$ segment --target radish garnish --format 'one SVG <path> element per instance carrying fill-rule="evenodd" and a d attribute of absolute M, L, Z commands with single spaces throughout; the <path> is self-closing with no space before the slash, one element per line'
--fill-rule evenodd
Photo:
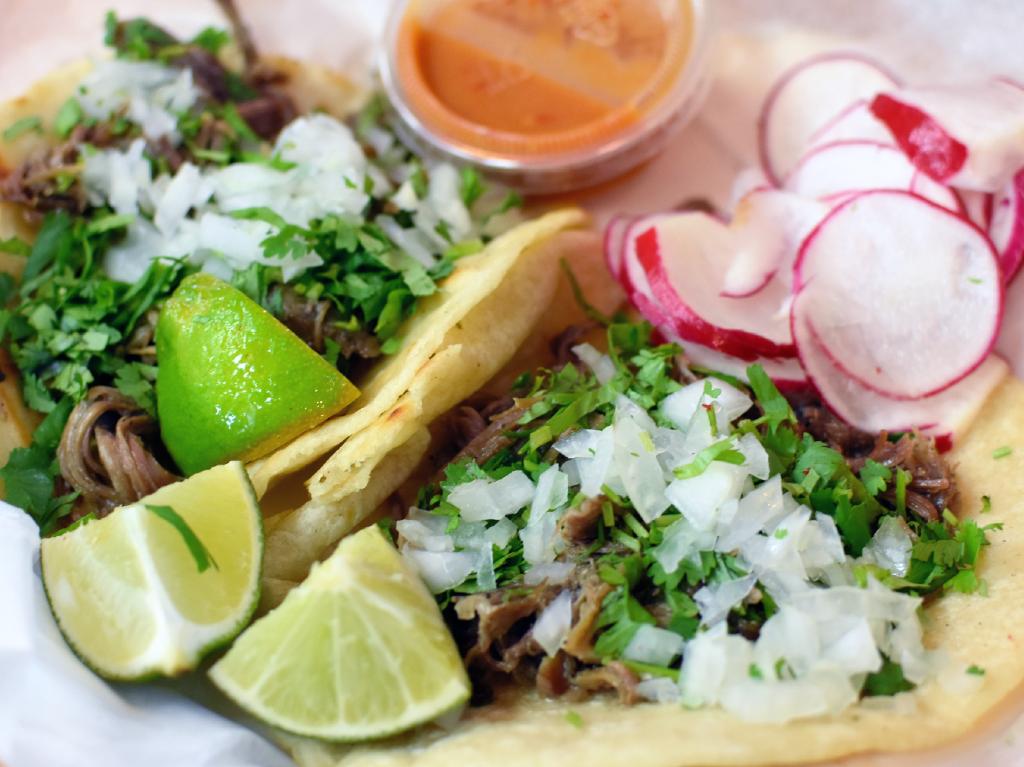
<path fill-rule="evenodd" d="M 972 372 L 988 356 L 999 330 L 1003 293 L 996 253 L 987 237 L 962 217 L 908 192 L 878 191 L 861 194 L 835 209 L 805 241 L 795 265 L 796 288 L 805 332 L 813 335 L 834 366 L 866 388 L 896 399 L 921 398 L 941 392 Z"/>
<path fill-rule="evenodd" d="M 961 188 L 996 193 L 1024 163 L 1024 90 L 1003 80 L 992 80 L 983 84 L 907 89 L 879 94 L 872 102 L 872 112 L 886 124 L 895 140 L 916 166 L 937 181 Z"/>
<path fill-rule="evenodd" d="M 851 193 L 880 189 L 894 189 L 911 191 L 952 210 L 960 210 L 960 201 L 951 189 L 920 173 L 895 145 L 871 141 L 857 140 L 821 145 L 805 155 L 784 182 L 784 188 L 802 196 L 842 203 Z"/>
<path fill-rule="evenodd" d="M 1000 255 L 1000 263 L 1005 283 L 1011 281 L 1019 270 L 1024 259 L 1024 170 L 1022 168 L 994 199 L 988 233 Z"/>
<path fill-rule="evenodd" d="M 617 280 L 621 278 L 622 254 L 628 228 L 635 218 L 621 215 L 613 217 L 605 229 L 603 244 L 605 262 L 610 274 Z"/>
<path fill-rule="evenodd" d="M 757 188 L 739 202 L 730 229 L 733 241 L 731 261 L 722 281 L 721 296 L 733 298 L 746 298 L 767 288 L 772 281 L 778 282 L 775 301 L 780 305 L 789 294 L 792 280 L 792 266 L 800 245 L 806 236 L 828 212 L 829 206 L 779 190 Z"/>
<path fill-rule="evenodd" d="M 864 55 L 854 52 L 834 52 L 807 59 L 786 71 L 776 83 L 765 100 L 758 122 L 759 155 L 767 177 L 778 185 L 809 146 L 813 137 L 856 101 L 870 99 L 879 92 L 889 90 L 899 83 L 880 65 Z"/>
<path fill-rule="evenodd" d="M 984 231 L 988 231 L 991 225 L 994 205 L 994 194 L 967 190 L 957 190 L 963 208 L 963 212 L 967 219 Z"/>
<path fill-rule="evenodd" d="M 746 381 L 748 365 L 759 363 L 782 391 L 805 391 L 808 385 L 807 377 L 798 359 L 794 358 L 778 358 L 760 357 L 750 360 L 742 360 L 708 347 L 682 339 L 669 328 L 658 328 L 659 332 L 667 341 L 675 342 L 682 347 L 686 356 L 691 364 L 704 369 L 733 376 Z"/>
<path fill-rule="evenodd" d="M 795 300 L 792 317 L 793 335 L 805 373 L 828 407 L 849 424 L 868 432 L 908 430 L 922 427 L 928 434 L 957 436 L 972 420 L 988 396 L 1006 375 L 1008 370 L 1006 363 L 997 355 L 990 355 L 969 375 L 940 393 L 916 400 L 898 400 L 887 397 L 862 385 L 834 365 L 828 354 L 818 345 L 806 321 L 804 299 L 802 294 Z"/>
<path fill-rule="evenodd" d="M 670 214 L 657 218 L 653 225 L 646 226 L 643 219 L 632 227 L 629 234 L 637 261 L 646 277 L 651 296 L 670 316 L 676 333 L 685 340 L 698 343 L 749 360 L 758 356 L 791 357 L 794 353 L 785 316 L 780 313 L 777 299 L 760 292 L 746 299 L 723 298 L 719 293 L 734 245 L 734 237 L 729 228 L 713 217 L 701 212 Z M 630 259 L 632 249 L 627 245 L 626 258 Z"/>
<path fill-rule="evenodd" d="M 870 102 L 866 99 L 857 99 L 836 115 L 809 138 L 807 149 L 808 151 L 816 147 L 841 141 L 873 141 L 879 143 L 892 144 L 892 138 L 886 126 L 873 115 L 870 108 Z"/>

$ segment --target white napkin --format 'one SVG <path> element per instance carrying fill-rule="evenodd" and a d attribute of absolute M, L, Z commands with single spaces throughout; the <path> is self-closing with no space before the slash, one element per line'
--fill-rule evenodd
<path fill-rule="evenodd" d="M 44 596 L 39 573 L 39 536 L 35 523 L 24 512 L 0 502 L 0 645 L 0 762 L 11 767 L 88 767 L 92 765 L 143 765 L 150 767 L 288 767 L 290 760 L 255 732 L 209 711 L 175 690 L 153 685 L 107 685 L 79 662 L 62 639 Z"/>

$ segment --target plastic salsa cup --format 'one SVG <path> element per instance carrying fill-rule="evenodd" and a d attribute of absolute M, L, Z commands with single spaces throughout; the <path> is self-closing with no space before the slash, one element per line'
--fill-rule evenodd
<path fill-rule="evenodd" d="M 424 153 L 470 164 L 528 193 L 553 193 L 594 185 L 621 174 L 658 153 L 673 132 L 695 114 L 707 89 L 706 63 L 711 27 L 709 0 L 403 0 L 397 3 L 387 23 L 380 64 L 383 85 L 397 115 L 402 138 Z"/>

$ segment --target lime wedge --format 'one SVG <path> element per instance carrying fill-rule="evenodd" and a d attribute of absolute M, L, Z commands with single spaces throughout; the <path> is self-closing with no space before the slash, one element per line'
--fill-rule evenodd
<path fill-rule="evenodd" d="M 360 393 L 340 372 L 261 306 L 234 287 L 210 275 L 201 273 L 186 278 L 162 307 L 156 330 L 158 368 L 156 392 L 162 439 L 179 467 L 188 475 L 232 459 L 252 461 L 293 440 L 344 408 Z"/>
<path fill-rule="evenodd" d="M 351 741 L 384 736 L 421 724 L 465 703 L 470 694 L 470 684 L 457 649 L 433 597 L 375 525 L 344 539 L 330 558 L 313 568 L 306 581 L 289 593 L 283 604 L 245 630 L 229 651 L 209 672 L 215 684 L 247 711 L 270 724 L 293 733 L 332 740 Z"/>
<path fill-rule="evenodd" d="M 40 553 L 44 586 L 57 623 L 72 649 L 93 669 L 107 678 L 137 679 L 160 674 L 172 675 L 194 668 L 207 652 L 233 639 L 249 621 L 258 602 L 263 543 L 262 518 L 243 464 L 233 461 L 161 489 L 137 503 L 120 508 L 101 519 L 87 519 L 59 535 L 42 540 Z"/>

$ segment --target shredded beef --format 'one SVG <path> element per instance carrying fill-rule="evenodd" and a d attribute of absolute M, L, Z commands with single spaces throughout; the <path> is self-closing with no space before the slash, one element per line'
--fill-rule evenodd
<path fill-rule="evenodd" d="M 927 521 L 939 519 L 943 510 L 952 507 L 957 494 L 953 471 L 938 451 L 935 441 L 915 433 L 905 433 L 893 440 L 886 431 L 875 435 L 850 427 L 819 402 L 805 396 L 791 401 L 803 429 L 842 454 L 853 471 L 858 473 L 869 459 L 891 469 L 907 470 L 911 476 L 906 495 L 907 508 L 915 515 Z M 891 489 L 886 492 L 892 497 L 895 491 Z"/>
<path fill-rule="evenodd" d="M 72 412 L 64 429 L 57 453 L 63 478 L 71 488 L 81 493 L 80 502 L 90 511 L 103 515 L 115 507 L 134 502 L 179 478 L 164 468 L 154 455 L 158 429 L 156 421 L 130 398 L 112 387 L 93 387 Z"/>
<path fill-rule="evenodd" d="M 603 505 L 607 498 L 602 495 L 596 497 L 583 500 L 579 506 L 568 509 L 559 521 L 559 533 L 564 540 L 571 543 L 585 542 L 594 538 L 597 530 L 597 521 L 601 518 Z"/>
<path fill-rule="evenodd" d="M 621 704 L 632 705 L 640 701 L 641 697 L 636 688 L 640 681 L 639 676 L 620 661 L 614 661 L 605 665 L 587 669 L 580 672 L 574 677 L 573 682 L 578 689 L 585 693 L 591 693 L 603 691 L 613 691 L 617 693 Z"/>
<path fill-rule="evenodd" d="M 592 322 L 571 325 L 556 336 L 550 341 L 550 349 L 555 361 L 555 366 L 561 366 L 571 362 L 578 361 L 573 353 L 572 348 L 580 343 L 585 336 L 599 326 Z"/>
<path fill-rule="evenodd" d="M 315 301 L 303 296 L 289 286 L 277 286 L 271 290 L 279 293 L 282 306 L 280 320 L 318 353 L 324 353 L 327 338 L 339 346 L 339 357 L 346 358 L 372 359 L 381 355 L 380 345 L 375 336 L 362 329 L 350 329 L 339 325 L 337 310 L 329 300 Z"/>
<path fill-rule="evenodd" d="M 453 462 L 468 458 L 472 459 L 479 464 L 483 464 L 493 456 L 513 443 L 513 439 L 507 434 L 518 422 L 528 407 L 528 403 L 520 402 L 491 417 L 491 421 L 468 442 L 464 445 L 454 458 Z"/>

